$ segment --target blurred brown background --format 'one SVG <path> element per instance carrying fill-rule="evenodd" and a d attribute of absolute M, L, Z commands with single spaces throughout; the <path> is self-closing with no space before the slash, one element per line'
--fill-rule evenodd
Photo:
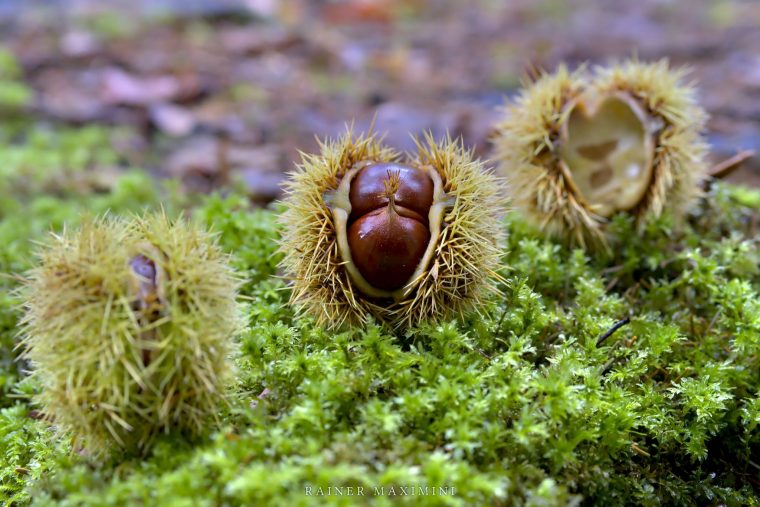
<path fill-rule="evenodd" d="M 206 191 L 235 179 L 243 181 L 253 198 L 264 203 L 277 197 L 283 172 L 291 169 L 299 151 L 315 149 L 315 136 L 335 136 L 353 119 L 358 130 L 366 129 L 374 116 L 376 131 L 387 134 L 387 142 L 401 149 L 411 148 L 410 134 L 425 130 L 460 135 L 482 155 L 488 157 L 487 139 L 499 106 L 520 87 L 520 79 L 531 66 L 552 70 L 559 64 L 604 63 L 634 55 L 646 60 L 668 57 L 675 65 L 689 65 L 711 117 L 709 138 L 716 162 L 744 149 L 760 149 L 760 2 L 751 0 L 637 0 L 633 1 L 477 0 L 462 2 L 451 0 L 259 0 L 99 2 L 95 0 L 42 1 L 0 0 L 0 43 L 21 61 L 24 79 L 34 91 L 33 112 L 41 123 L 76 125 L 93 123 L 121 127 L 112 138 L 124 165 L 144 167 L 161 177 L 179 177 L 188 188 Z M 730 178 L 760 186 L 760 163 L 755 156 Z"/>

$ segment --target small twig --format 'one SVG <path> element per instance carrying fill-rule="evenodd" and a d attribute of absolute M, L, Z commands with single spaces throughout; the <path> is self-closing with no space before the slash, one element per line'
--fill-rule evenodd
<path fill-rule="evenodd" d="M 602 274 L 610 274 L 615 273 L 621 270 L 626 266 L 622 265 L 617 265 L 615 266 L 607 267 L 602 270 Z"/>
<path fill-rule="evenodd" d="M 722 178 L 728 175 L 735 170 L 745 161 L 751 158 L 755 155 L 755 150 L 747 149 L 739 152 L 733 156 L 713 166 L 707 173 L 714 178 Z"/>
<path fill-rule="evenodd" d="M 722 311 L 718 310 L 713 317 L 703 335 L 705 335 L 709 334 L 716 322 L 721 312 Z"/>
<path fill-rule="evenodd" d="M 651 380 L 656 376 L 661 373 L 664 377 L 665 376 L 667 375 L 667 371 L 662 368 L 658 366 L 657 368 L 648 374 L 646 378 L 647 380 Z"/>
<path fill-rule="evenodd" d="M 505 307 L 498 322 L 496 334 L 497 336 L 500 335 L 501 331 L 502 324 L 507 312 L 507 308 Z"/>
<path fill-rule="evenodd" d="M 732 173 L 741 166 L 741 164 L 755 155 L 755 150 L 747 149 L 739 152 L 733 156 L 715 165 L 708 170 L 708 175 L 712 178 L 708 178 L 703 184 L 705 190 L 709 192 L 715 179 L 721 179 L 726 177 Z"/>
<path fill-rule="evenodd" d="M 610 329 L 600 336 L 596 343 L 597 347 L 601 345 L 604 341 L 620 328 L 630 323 L 630 317 L 626 317 L 613 325 Z"/>
<path fill-rule="evenodd" d="M 615 358 L 611 358 L 604 364 L 601 370 L 600 375 L 605 376 L 609 371 L 612 367 L 616 360 Z"/>
<path fill-rule="evenodd" d="M 631 443 L 631 449 L 638 454 L 647 457 L 651 457 L 651 454 L 646 451 L 640 447 L 635 443 Z"/>
<path fill-rule="evenodd" d="M 624 292 L 623 297 L 628 297 L 628 296 L 633 294 L 634 292 L 638 290 L 641 284 L 638 281 L 637 283 L 630 287 Z"/>

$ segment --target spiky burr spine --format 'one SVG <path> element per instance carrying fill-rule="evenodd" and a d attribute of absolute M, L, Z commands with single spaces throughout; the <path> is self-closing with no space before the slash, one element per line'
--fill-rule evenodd
<path fill-rule="evenodd" d="M 240 280 L 227 264 L 227 259 L 208 234 L 181 220 L 173 222 L 162 214 L 130 219 L 110 217 L 86 220 L 79 230 L 53 237 L 52 243 L 40 252 L 39 265 L 29 273 L 22 295 L 26 299 L 22 344 L 41 388 L 34 401 L 63 435 L 71 436 L 74 448 L 82 447 L 89 453 L 102 454 L 118 448 L 128 451 L 146 451 L 158 433 L 176 431 L 194 436 L 202 433 L 216 416 L 225 397 L 224 386 L 232 370 L 228 359 L 232 337 L 239 329 L 241 321 L 235 295 Z"/>
<path fill-rule="evenodd" d="M 606 226 L 609 217 L 581 194 L 573 180 L 573 174 L 560 156 L 563 129 L 567 128 L 573 106 L 587 100 L 622 96 L 646 116 L 645 126 L 653 146 L 649 180 L 640 200 L 626 211 L 632 214 L 640 228 L 649 219 L 669 210 L 676 216 L 681 215 L 700 193 L 700 180 L 706 177 L 706 145 L 701 135 L 706 121 L 706 114 L 697 102 L 694 89 L 683 83 L 685 70 L 671 70 L 666 60 L 648 64 L 633 60 L 607 68 L 599 67 L 589 71 L 585 66 L 572 74 L 563 66 L 526 87 L 515 101 L 506 107 L 504 119 L 497 124 L 494 139 L 494 157 L 501 173 L 507 177 L 509 194 L 513 203 L 526 217 L 551 235 L 562 237 L 573 244 L 592 247 L 607 245 Z"/>
<path fill-rule="evenodd" d="M 435 171 L 445 199 L 432 207 L 442 210 L 440 230 L 431 235 L 435 243 L 409 283 L 386 298 L 381 290 L 376 296 L 367 296 L 367 288 L 362 289 L 349 274 L 349 266 L 339 244 L 339 226 L 332 208 L 339 207 L 337 189 L 345 175 L 362 163 L 398 162 L 401 158 L 395 151 L 385 147 L 372 135 L 356 135 L 349 131 L 339 139 L 321 143 L 319 155 L 305 155 L 287 184 L 285 203 L 287 207 L 280 220 L 283 227 L 281 250 L 284 255 L 282 265 L 286 275 L 294 281 L 291 301 L 301 311 L 313 315 L 320 324 L 331 328 L 365 324 L 370 317 L 397 330 L 414 326 L 426 321 L 434 321 L 463 315 L 495 292 L 501 251 L 499 247 L 503 236 L 500 220 L 500 181 L 466 150 L 461 143 L 447 139 L 437 144 L 430 135 L 417 143 L 417 155 L 407 163 L 413 167 Z"/>

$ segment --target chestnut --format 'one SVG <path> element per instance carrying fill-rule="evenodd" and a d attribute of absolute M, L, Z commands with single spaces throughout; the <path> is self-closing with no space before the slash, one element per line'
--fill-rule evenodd
<path fill-rule="evenodd" d="M 353 260 L 359 271 L 372 286 L 391 291 L 400 288 L 407 282 L 422 259 L 430 239 L 427 216 L 433 199 L 433 182 L 429 176 L 418 169 L 404 165 L 380 163 L 368 166 L 362 169 L 352 181 L 349 196 L 352 208 L 349 220 L 348 241 Z"/>

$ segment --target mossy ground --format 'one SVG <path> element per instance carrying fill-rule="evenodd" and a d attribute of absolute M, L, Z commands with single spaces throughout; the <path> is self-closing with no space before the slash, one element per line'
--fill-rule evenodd
<path fill-rule="evenodd" d="M 375 326 L 337 334 L 327 332 L 306 318 L 295 319 L 286 282 L 276 276 L 277 208 L 256 210 L 238 193 L 194 198 L 175 194 L 138 170 L 126 171 L 106 189 L 90 190 L 92 158 L 108 159 L 101 129 L 52 128 L 43 135 L 29 133 L 21 119 L 3 132 L 4 153 L 16 154 L 0 170 L 0 389 L 0 501 L 10 505 L 351 505 L 356 504 L 451 505 L 682 504 L 757 504 L 760 497 L 760 256 L 758 249 L 760 194 L 743 188 L 717 185 L 684 226 L 676 227 L 664 216 L 638 237 L 630 220 L 615 218 L 613 252 L 591 255 L 544 239 L 513 214 L 503 223 L 509 238 L 504 254 L 504 296 L 493 300 L 481 316 L 393 336 Z M 223 425 L 194 443 L 168 435 L 146 456 L 120 456 L 104 461 L 53 437 L 50 428 L 36 419 L 25 395 L 39 387 L 23 380 L 24 365 L 14 361 L 19 302 L 11 291 L 19 284 L 16 275 L 31 267 L 34 242 L 45 241 L 47 232 L 76 226 L 83 214 L 126 213 L 163 206 L 173 216 L 181 212 L 219 232 L 221 242 L 247 280 L 243 290 L 248 323 L 235 358 L 239 368 L 233 402 L 222 415 Z M 442 486 L 456 491 L 448 496 L 402 496 L 401 486 Z M 329 486 L 362 486 L 367 496 L 314 496 Z M 626 316 L 632 321 L 602 341 L 605 332 Z M 375 488 L 385 487 L 385 495 L 374 496 Z"/>

